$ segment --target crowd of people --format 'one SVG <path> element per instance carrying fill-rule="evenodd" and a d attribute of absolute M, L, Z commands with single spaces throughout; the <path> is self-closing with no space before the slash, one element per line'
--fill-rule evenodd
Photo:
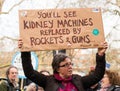
<path fill-rule="evenodd" d="M 105 57 L 105 52 L 108 46 L 106 42 L 103 43 L 103 48 L 99 48 L 97 53 L 96 56 L 96 66 L 94 74 L 92 75 L 83 76 L 83 77 L 77 74 L 72 74 L 73 69 L 73 65 L 72 61 L 68 55 L 61 53 L 57 53 L 59 54 L 54 55 L 52 63 L 53 73 L 53 75 L 47 76 L 41 74 L 33 69 L 33 67 L 31 63 L 31 57 L 30 52 L 21 52 L 22 64 L 24 72 L 27 78 L 28 78 L 35 83 L 40 86 L 44 88 L 45 91 L 77 91 L 83 91 L 87 88 L 88 88 L 101 80 L 104 74 L 105 70 L 105 62 L 106 64 Z M 19 47 L 20 49 L 23 43 L 21 39 L 19 42 Z"/>
<path fill-rule="evenodd" d="M 1 82 L 0 87 L 0 91 L 45 91 L 44 89 L 33 82 L 31 81 L 32 82 L 28 85 L 26 85 L 25 84 L 24 89 L 20 90 L 20 88 L 18 82 L 18 75 L 17 77 L 18 73 L 18 69 L 14 66 L 11 66 L 7 69 L 6 74 L 6 78 L 8 79 L 3 79 L 6 81 Z M 120 77 L 118 73 L 118 72 L 110 70 L 105 70 L 105 73 L 103 77 L 99 82 L 84 90 L 85 91 L 120 91 Z M 41 70 L 39 73 L 47 76 L 51 76 L 50 75 L 49 71 L 45 70 Z M 89 74 L 92 75 L 94 74 L 95 70 L 93 69 L 91 70 L 90 70 Z M 68 90 L 66 91 L 70 91 L 72 90 Z"/>
<path fill-rule="evenodd" d="M 53 70 L 53 74 L 50 74 L 49 71 L 43 70 L 39 72 L 33 69 L 33 67 L 31 61 L 31 57 L 30 52 L 21 52 L 21 54 L 22 64 L 25 75 L 31 82 L 30 84 L 24 87 L 25 88 L 21 90 L 19 85 L 18 82 L 18 71 L 17 67 L 13 66 L 10 66 L 6 72 L 6 81 L 1 82 L 0 85 L 0 91 L 120 91 L 120 77 L 118 73 L 114 71 L 108 70 L 105 69 L 106 61 L 105 57 L 105 53 L 107 48 L 108 47 L 107 42 L 104 42 L 102 48 L 98 48 L 98 52 L 96 54 L 96 65 L 94 69 L 89 72 L 90 73 L 84 76 L 80 76 L 79 74 L 73 74 L 73 63 L 70 57 L 65 53 L 55 53 L 53 56 L 52 66 Z M 20 49 L 23 43 L 22 40 L 19 40 L 18 45 L 18 46 Z"/>

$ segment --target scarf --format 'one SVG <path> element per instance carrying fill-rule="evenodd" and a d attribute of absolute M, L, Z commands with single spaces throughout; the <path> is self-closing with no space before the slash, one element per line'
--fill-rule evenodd
<path fill-rule="evenodd" d="M 58 90 L 59 91 L 79 91 L 77 89 L 72 82 L 72 77 L 67 78 L 69 79 L 64 79 L 59 76 L 59 74 L 54 74 L 54 77 L 61 83 L 59 84 L 60 86 Z"/>

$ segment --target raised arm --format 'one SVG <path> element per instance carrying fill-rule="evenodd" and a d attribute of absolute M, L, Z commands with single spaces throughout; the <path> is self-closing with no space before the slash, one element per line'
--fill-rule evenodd
<path fill-rule="evenodd" d="M 85 89 L 86 89 L 97 83 L 103 78 L 105 71 L 105 67 L 106 63 L 105 56 L 106 49 L 108 48 L 107 42 L 102 43 L 103 47 L 102 48 L 98 48 L 98 51 L 96 55 L 96 65 L 94 74 L 89 75 L 82 77 L 82 81 L 84 85 L 83 85 Z"/>
<path fill-rule="evenodd" d="M 46 80 L 46 76 L 45 76 L 42 74 L 41 74 L 37 71 L 33 69 L 32 63 L 31 60 L 32 62 L 31 57 L 31 53 L 29 52 L 21 52 L 22 64 L 24 72 L 26 77 L 30 79 L 30 80 L 34 82 L 40 86 L 44 87 L 45 85 Z M 23 44 L 22 39 L 19 39 L 18 43 L 18 47 L 21 48 Z"/>

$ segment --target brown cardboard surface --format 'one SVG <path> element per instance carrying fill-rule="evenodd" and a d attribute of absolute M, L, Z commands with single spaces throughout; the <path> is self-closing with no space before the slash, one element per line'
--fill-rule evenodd
<path fill-rule="evenodd" d="M 72 8 L 68 9 L 54 9 L 36 10 L 20 10 L 19 13 L 20 37 L 21 37 L 23 41 L 23 45 L 21 49 L 21 51 L 43 50 L 50 50 L 65 49 L 69 49 L 88 48 L 94 48 L 101 47 L 101 41 L 102 43 L 105 39 L 104 38 L 104 33 L 102 19 L 101 12 L 100 8 Z"/>

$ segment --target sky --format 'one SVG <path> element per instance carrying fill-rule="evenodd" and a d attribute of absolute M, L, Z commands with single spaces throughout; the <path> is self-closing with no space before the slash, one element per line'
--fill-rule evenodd
<path fill-rule="evenodd" d="M 41 5 L 40 0 L 36 0 L 35 2 L 32 2 L 32 0 L 26 0 L 23 2 L 18 6 L 17 6 L 10 11 L 9 14 L 1 14 L 0 17 L 0 38 L 4 36 L 6 36 L 10 37 L 15 38 L 19 36 L 19 15 L 18 17 L 19 10 L 24 9 L 39 9 L 37 8 L 44 9 L 47 5 L 47 8 L 54 8 L 54 6 L 55 6 L 57 2 L 56 2 L 57 0 L 54 2 L 51 0 L 44 0 Z M 20 0 L 5 0 L 5 1 L 2 8 L 2 12 L 8 12 L 13 5 L 18 3 Z M 52 3 L 49 5 L 47 4 Z"/>
<path fill-rule="evenodd" d="M 58 0 L 43 0 L 41 4 L 40 0 L 32 1 L 34 0 L 26 0 L 19 5 L 12 9 L 9 13 L 10 14 L 1 14 L 0 17 L 0 38 L 4 36 L 6 36 L 14 38 L 19 37 L 19 18 L 18 14 L 19 10 L 24 9 L 42 9 L 55 8 L 57 3 L 58 3 Z M 109 33 L 111 28 L 114 24 L 116 21 L 116 19 L 119 19 L 117 17 L 109 14 L 105 14 L 107 15 L 102 15 L 103 19 L 103 24 L 104 28 L 105 36 Z M 2 11 L 4 12 L 8 12 L 13 5 L 18 3 L 19 2 L 21 1 L 19 0 L 5 0 L 4 5 L 3 3 Z M 107 16 L 109 15 L 109 17 L 105 17 Z M 112 23 L 111 21 L 112 19 Z"/>

